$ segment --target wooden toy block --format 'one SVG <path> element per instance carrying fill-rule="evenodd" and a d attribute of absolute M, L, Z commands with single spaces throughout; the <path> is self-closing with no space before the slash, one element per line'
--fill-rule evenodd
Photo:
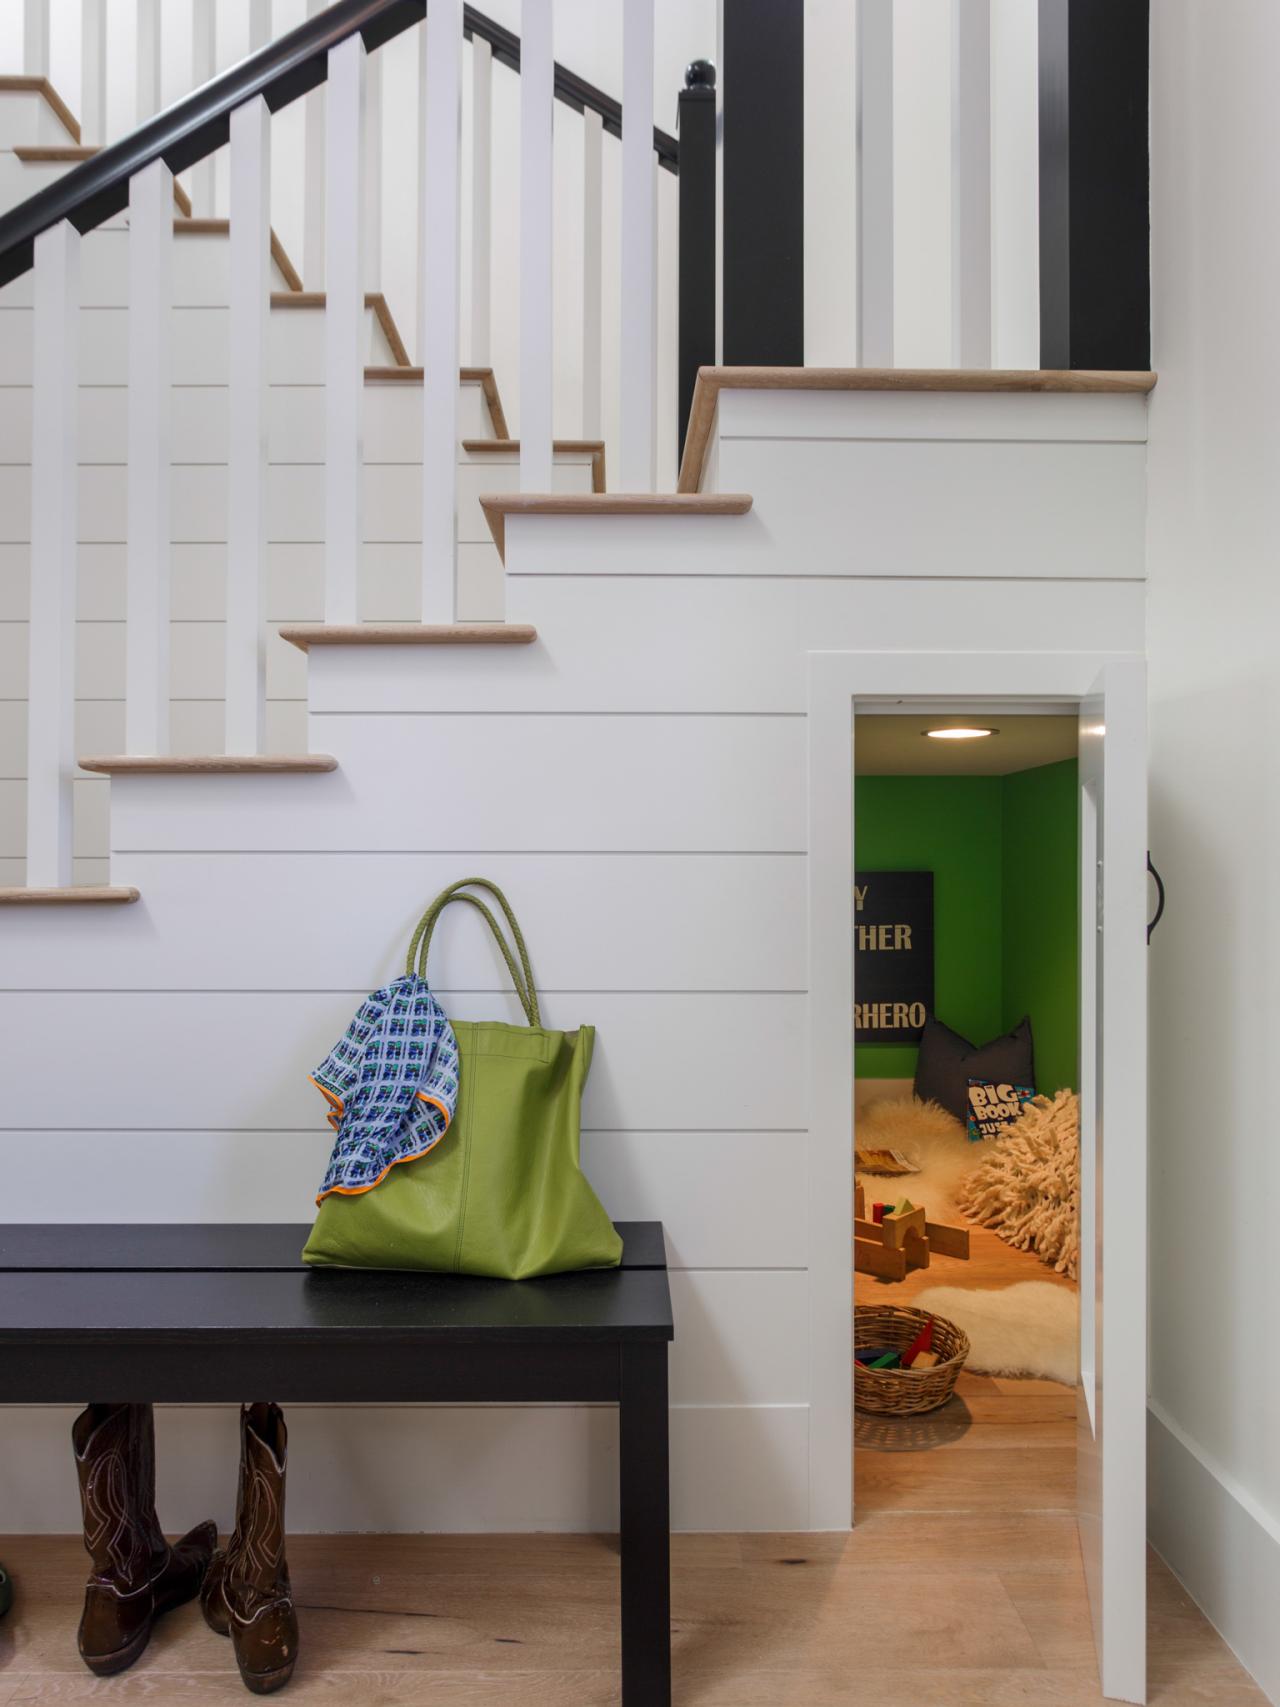
<path fill-rule="evenodd" d="M 924 1239 L 926 1227 L 926 1217 L 924 1208 L 913 1208 L 904 1214 L 886 1213 L 883 1218 L 883 1225 L 886 1242 L 898 1248 L 902 1248 L 908 1232 L 915 1233 Z"/>
<path fill-rule="evenodd" d="M 886 1246 L 869 1238 L 855 1238 L 854 1245 L 855 1272 L 869 1273 L 886 1280 L 896 1281 L 905 1279 L 907 1268 L 906 1255 L 902 1250 Z"/>
<path fill-rule="evenodd" d="M 931 1250 L 938 1254 L 969 1261 L 970 1253 L 970 1234 L 967 1228 L 956 1227 L 925 1221 L 925 1233 Z"/>
<path fill-rule="evenodd" d="M 966 1260 L 970 1257 L 968 1229 L 928 1221 L 924 1207 L 914 1206 L 899 1215 L 887 1209 L 881 1221 L 866 1219 L 865 1192 L 860 1184 L 855 1191 L 854 1246 L 855 1272 L 870 1273 L 887 1280 L 901 1280 L 910 1271 L 929 1267 L 932 1253 Z"/>

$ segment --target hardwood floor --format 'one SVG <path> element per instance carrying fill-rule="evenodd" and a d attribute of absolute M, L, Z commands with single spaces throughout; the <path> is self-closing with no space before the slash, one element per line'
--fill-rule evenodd
<path fill-rule="evenodd" d="M 960 1482 L 916 1497 L 938 1502 L 928 1510 L 871 1497 L 853 1535 L 679 1536 L 673 1558 L 675 1699 L 679 1707 L 1084 1707 L 1099 1703 L 1072 1518 L 1027 1498 L 1017 1510 L 986 1502 L 980 1515 L 955 1507 Z M 617 1703 L 617 1557 L 610 1538 L 544 1535 L 508 1537 L 295 1537 L 288 1543 L 302 1631 L 299 1665 L 286 1699 L 354 1707 L 602 1707 Z M 133 1670 L 106 1681 L 92 1679 L 75 1654 L 75 1628 L 86 1561 L 77 1538 L 7 1538 L 0 1551 L 18 1581 L 19 1602 L 0 1626 L 0 1707 L 35 1702 L 231 1703 L 246 1700 L 227 1642 L 206 1630 L 194 1605 L 170 1614 Z M 1153 1561 L 1151 1575 L 1151 1701 L 1161 1707 L 1265 1707 L 1263 1699 L 1166 1570 Z M 930 1457 L 958 1461 L 983 1452 L 965 1436 Z M 1008 1428 L 1020 1439 L 1038 1427 L 1015 1401 Z M 988 1395 L 971 1388 L 964 1401 L 980 1409 Z"/>

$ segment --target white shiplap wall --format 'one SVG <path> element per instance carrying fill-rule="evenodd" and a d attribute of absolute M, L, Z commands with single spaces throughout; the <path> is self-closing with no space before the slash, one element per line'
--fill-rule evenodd
<path fill-rule="evenodd" d="M 615 1217 L 660 1217 L 668 1228 L 678 1338 L 672 1356 L 673 1517 L 682 1528 L 789 1530 L 841 1521 L 810 1501 L 810 1401 L 807 1050 L 807 653 L 818 649 L 1141 650 L 1145 587 L 1133 515 L 1141 500 L 1145 404 L 1130 398 L 724 395 L 718 463 L 724 489 L 752 489 L 756 507 L 743 518 L 508 518 L 508 613 L 537 623 L 537 646 L 489 652 L 321 649 L 310 655 L 310 746 L 338 755 L 340 770 L 316 777 L 123 779 L 113 795 L 113 878 L 139 884 L 142 902 L 90 921 L 34 911 L 5 921 L 0 1032 L 27 1068 L 8 1085 L 0 1162 L 10 1214 L 35 1219 L 305 1218 L 330 1139 L 307 1075 L 365 989 L 394 970 L 418 911 L 445 881 L 479 870 L 505 887 L 525 923 L 549 1024 L 596 1023 L 600 1040 L 584 1107 L 584 1164 Z M 338 1411 L 294 1406 L 293 1528 L 606 1528 L 616 1520 L 614 1419 L 591 1409 Z M 29 1474 L 0 1494 L 0 1531 L 76 1525 L 63 1415 L 31 1410 L 0 1421 L 0 1448 Z M 227 1415 L 203 1409 L 164 1419 L 166 1522 L 227 1510 L 231 1437 Z M 500 960 L 469 916 L 443 926 L 433 978 L 457 1016 L 517 1015 Z"/>

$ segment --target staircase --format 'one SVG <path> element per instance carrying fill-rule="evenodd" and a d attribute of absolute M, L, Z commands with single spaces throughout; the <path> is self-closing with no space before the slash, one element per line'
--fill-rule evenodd
<path fill-rule="evenodd" d="M 848 891 L 850 700 L 820 709 L 823 653 L 1140 652 L 1144 642 L 1144 473 L 1148 374 L 707 365 L 691 389 L 678 492 L 651 490 L 656 401 L 651 6 L 625 0 L 626 33 L 620 175 L 627 248 L 619 453 L 606 473 L 598 434 L 552 439 L 551 109 L 564 80 L 551 55 L 550 7 L 532 0 L 518 51 L 529 117 L 523 152 L 518 443 L 488 365 L 464 366 L 459 329 L 457 135 L 466 8 L 431 0 L 426 39 L 429 129 L 423 217 L 441 257 L 420 340 L 410 313 L 368 294 L 348 234 L 360 231 L 359 98 L 366 53 L 423 15 L 409 0 L 344 0 L 115 149 L 74 164 L 0 154 L 0 183 L 48 180 L 0 220 L 1 597 L 3 890 L 0 1025 L 11 1052 L 0 1161 L 11 1219 L 292 1221 L 304 1217 L 332 1138 L 307 1076 L 366 990 L 391 970 L 426 897 L 469 870 L 494 877 L 520 910 L 548 1025 L 600 1029 L 584 1110 L 583 1165 L 613 1215 L 666 1222 L 677 1333 L 672 1366 L 673 1517 L 678 1527 L 705 1531 L 843 1529 L 850 1512 L 848 1087 L 809 1069 L 852 1043 L 823 897 Z M 435 1412 L 291 1412 L 297 1461 L 342 1467 L 292 1483 L 294 1529 L 606 1529 L 615 1525 L 612 1418 L 593 1408 L 503 1413 L 463 1404 Z M 324 296 L 270 239 L 266 88 L 305 93 L 323 79 L 330 127 Z M 0 1530 L 73 1529 L 59 1418 L 33 1411 L 5 1420 L 5 1455 L 28 1468 L 6 1488 Z M 441 931 L 432 982 L 460 1017 L 521 1020 L 503 965 L 479 932 Z M 224 145 L 229 130 L 231 209 L 227 226 L 184 226 L 169 175 Z M 45 92 L 19 89 L 7 137 L 46 147 L 72 134 Z M 183 1455 L 173 1521 L 202 1514 L 213 1449 Z M 215 1442 L 225 1417 L 184 1412 L 184 1442 Z M 166 277 L 173 342 L 151 312 Z M 864 305 L 885 336 L 884 296 Z"/>

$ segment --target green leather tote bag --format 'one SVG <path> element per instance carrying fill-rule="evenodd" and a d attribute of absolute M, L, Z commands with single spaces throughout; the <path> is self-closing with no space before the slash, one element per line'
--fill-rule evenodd
<path fill-rule="evenodd" d="M 377 1186 L 356 1195 L 326 1195 L 302 1257 L 307 1264 L 464 1273 L 513 1280 L 580 1269 L 617 1267 L 623 1243 L 580 1167 L 580 1103 L 593 1052 L 594 1027 L 565 1032 L 543 1028 L 524 938 L 505 896 L 489 881 L 472 877 L 450 886 L 429 906 L 411 940 L 405 970 L 425 978 L 432 934 L 443 910 L 454 901 L 466 901 L 483 916 L 500 946 L 528 1024 L 452 1020 L 460 1061 L 460 1082 L 454 1119 L 443 1137 L 426 1155 L 394 1165 Z M 468 889 L 483 888 L 496 900 L 511 930 L 519 965 L 488 905 Z"/>

